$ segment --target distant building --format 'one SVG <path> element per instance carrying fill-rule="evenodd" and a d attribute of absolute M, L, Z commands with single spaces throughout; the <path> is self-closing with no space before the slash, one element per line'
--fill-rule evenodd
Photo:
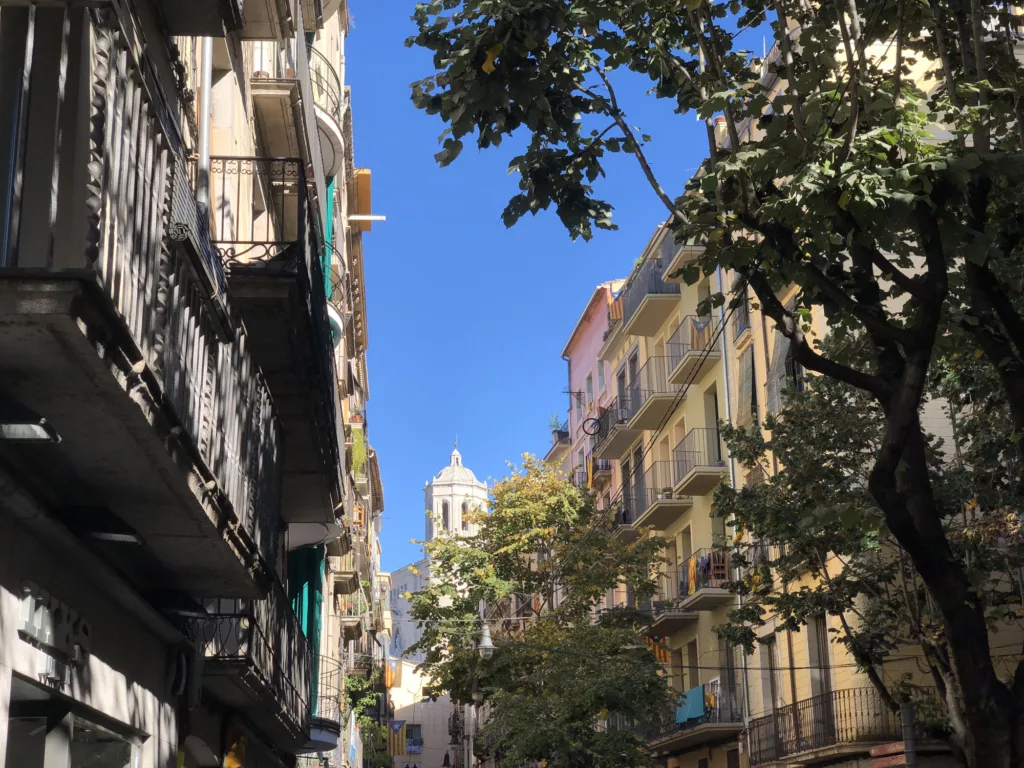
<path fill-rule="evenodd" d="M 424 676 L 415 670 L 426 658 L 423 652 L 407 653 L 419 641 L 423 632 L 409 614 L 411 606 L 410 596 L 427 586 L 431 576 L 430 557 L 425 558 L 396 570 L 391 575 L 390 605 L 392 616 L 392 630 L 389 654 L 396 669 L 392 697 L 396 720 L 405 721 L 408 755 L 396 758 L 396 765 L 441 766 L 447 752 L 452 766 L 464 765 L 466 753 L 461 724 L 466 713 L 461 708 L 454 713 L 450 697 L 444 696 L 433 702 L 428 699 L 424 687 Z M 475 536 L 479 527 L 468 520 L 470 510 L 487 507 L 489 487 L 463 465 L 461 454 L 456 447 L 451 454 L 449 464 L 424 486 L 425 518 L 424 540 L 429 542 L 446 532 L 459 536 Z"/>

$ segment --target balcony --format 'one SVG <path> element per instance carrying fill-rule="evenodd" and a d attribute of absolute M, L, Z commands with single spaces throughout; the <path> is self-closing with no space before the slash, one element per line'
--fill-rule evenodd
<path fill-rule="evenodd" d="M 315 682 L 311 694 L 312 699 L 310 727 L 310 739 L 305 746 L 303 751 L 316 752 L 325 752 L 333 750 L 338 746 L 342 729 L 342 716 L 345 708 L 344 677 L 344 668 L 338 660 L 327 656 L 320 655 L 314 659 L 316 668 L 312 678 Z"/>
<path fill-rule="evenodd" d="M 611 482 L 612 472 L 612 466 L 611 461 L 604 459 L 599 459 L 592 457 L 588 457 L 591 469 L 591 475 L 593 479 L 593 485 L 595 489 L 600 489 L 605 487 Z"/>
<path fill-rule="evenodd" d="M 246 0 L 244 5 L 243 24 L 239 32 L 239 38 L 246 40 L 279 40 L 294 37 L 299 26 L 297 0 Z"/>
<path fill-rule="evenodd" d="M 554 464 L 560 464 L 567 455 L 571 449 L 571 442 L 569 432 L 568 421 L 561 424 L 557 429 L 553 429 L 551 433 L 552 443 L 545 457 L 545 461 Z"/>
<path fill-rule="evenodd" d="M 343 111 L 345 107 L 344 93 L 339 74 L 328 58 L 310 44 L 307 48 L 309 60 L 309 69 L 325 177 L 331 178 L 337 176 L 343 165 L 345 154 L 345 144 L 343 134 Z"/>
<path fill-rule="evenodd" d="M 735 690 L 731 690 L 716 680 L 693 688 L 685 692 L 674 712 L 648 730 L 648 742 L 653 753 L 657 756 L 663 756 L 718 743 L 728 743 L 734 741 L 743 730 L 741 685 L 737 682 L 733 686 Z"/>
<path fill-rule="evenodd" d="M 324 537 L 323 525 L 335 526 L 342 488 L 337 405 L 337 375 L 325 293 L 321 234 L 308 201 L 308 187 L 302 161 L 292 158 L 213 157 L 210 178 L 215 243 L 227 273 L 233 303 L 250 334 L 250 352 L 262 370 L 282 419 L 289 454 L 284 469 L 282 509 L 292 537 L 302 541 L 313 535 Z"/>
<path fill-rule="evenodd" d="M 664 531 L 680 518 L 682 514 L 692 506 L 692 498 L 675 492 L 675 461 L 660 461 L 653 463 L 640 478 L 634 477 L 630 495 L 632 506 L 636 513 L 635 525 L 642 527 L 650 527 L 658 531 Z"/>
<path fill-rule="evenodd" d="M 369 606 L 361 589 L 339 601 L 341 605 L 340 615 L 343 638 L 347 641 L 357 642 L 363 637 L 368 620 Z"/>
<path fill-rule="evenodd" d="M 45 490 L 54 512 L 143 592 L 173 590 L 254 598 L 270 587 L 276 551 L 283 452 L 281 428 L 272 395 L 250 353 L 251 337 L 231 319 L 223 272 L 189 183 L 189 170 L 175 96 L 159 87 L 173 75 L 144 53 L 165 43 L 145 35 L 130 46 L 109 7 L 68 16 L 68 39 L 91 43 L 71 46 L 70 78 L 60 86 L 61 9 L 41 8 L 31 41 L 37 65 L 22 100 L 32 106 L 0 155 L 0 176 L 13 182 L 0 188 L 0 377 L 7 397 L 47 418 L 61 442 L 5 444 L 0 459 Z M 26 64 L 23 33 L 20 42 L 4 46 L 5 72 L 21 71 Z M 28 8 L 4 5 L 4 24 L 27 23 Z"/>
<path fill-rule="evenodd" d="M 609 730 L 630 729 L 643 736 L 647 741 L 654 757 L 663 759 L 693 749 L 733 742 L 743 730 L 742 705 L 742 687 L 737 681 L 731 690 L 716 680 L 690 689 L 680 696 L 678 704 L 666 710 L 660 720 L 652 723 L 633 723 L 611 718 L 608 724 Z"/>
<path fill-rule="evenodd" d="M 720 361 L 721 355 L 716 336 L 719 325 L 717 318 L 702 318 L 694 316 L 686 316 L 671 337 L 667 345 L 669 357 L 669 382 L 681 386 L 698 381 Z"/>
<path fill-rule="evenodd" d="M 669 236 L 663 241 L 661 250 L 663 259 L 667 265 L 663 273 L 666 280 L 670 280 L 682 283 L 684 278 L 680 271 L 695 264 L 705 251 L 704 246 L 691 244 L 676 244 L 673 238 Z"/>
<path fill-rule="evenodd" d="M 354 549 L 342 556 L 330 557 L 329 562 L 331 578 L 334 586 L 335 595 L 349 595 L 355 592 L 359 587 L 359 566 L 357 560 L 357 553 Z"/>
<path fill-rule="evenodd" d="M 631 497 L 627 493 L 617 504 L 614 509 L 613 536 L 627 542 L 632 542 L 639 538 L 640 531 L 635 522 L 635 512 Z"/>
<path fill-rule="evenodd" d="M 205 657 L 203 685 L 206 691 L 227 707 L 240 711 L 273 746 L 284 751 L 294 751 L 307 743 L 310 732 L 310 695 L 312 667 L 310 648 L 281 584 L 275 582 L 267 600 L 234 600 L 214 599 L 206 602 L 209 618 L 193 620 L 195 636 L 201 644 Z"/>
<path fill-rule="evenodd" d="M 327 203 L 326 180 L 327 174 L 318 134 L 317 105 L 312 77 L 310 54 L 305 44 L 292 35 L 285 38 L 253 44 L 250 89 L 254 120 L 261 142 L 261 148 L 268 157 L 302 158 L 304 168 L 312 169 L 309 180 L 314 210 L 314 218 L 322 230 L 322 215 Z M 266 2 L 281 2 L 285 0 L 266 0 Z M 301 8 L 295 7 L 301 19 Z M 250 9 L 246 6 L 246 17 Z"/>
<path fill-rule="evenodd" d="M 589 490 L 590 482 L 586 468 L 575 468 L 572 472 L 570 479 L 573 485 L 581 490 Z"/>
<path fill-rule="evenodd" d="M 639 336 L 654 336 L 679 305 L 681 287 L 679 283 L 665 281 L 662 276 L 667 263 L 660 255 L 646 259 L 636 272 L 623 291 L 623 328 L 626 335 Z"/>
<path fill-rule="evenodd" d="M 618 398 L 614 399 L 598 418 L 598 427 L 595 439 L 593 454 L 597 459 L 620 459 L 641 434 L 640 430 L 631 428 L 629 424 L 633 414 L 630 395 L 628 393 Z"/>
<path fill-rule="evenodd" d="M 670 414 L 682 399 L 679 395 L 681 387 L 670 382 L 668 374 L 672 366 L 670 358 L 662 356 L 649 357 L 630 384 L 630 398 L 634 409 L 629 425 L 631 429 L 642 430 L 656 430 L 664 424 Z"/>
<path fill-rule="evenodd" d="M 717 428 L 700 428 L 690 430 L 672 452 L 675 463 L 676 492 L 689 495 L 704 495 L 716 487 L 727 473 L 725 458 L 726 452 Z"/>
<path fill-rule="evenodd" d="M 887 708 L 874 687 L 833 691 L 778 708 L 768 715 L 752 719 L 748 725 L 746 742 L 751 767 L 779 762 L 803 765 L 831 763 L 855 756 L 867 757 L 871 746 L 902 740 L 902 725 L 898 714 Z"/>
<path fill-rule="evenodd" d="M 674 593 L 673 601 L 681 610 L 692 611 L 702 611 L 714 609 L 733 602 L 736 596 L 726 587 L 731 580 L 728 553 L 707 549 L 701 549 L 694 553 L 677 568 L 670 570 L 664 578 L 670 594 Z"/>

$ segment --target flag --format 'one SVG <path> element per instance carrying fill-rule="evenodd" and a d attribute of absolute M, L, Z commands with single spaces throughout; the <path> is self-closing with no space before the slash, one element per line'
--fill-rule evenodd
<path fill-rule="evenodd" d="M 390 688 L 394 687 L 396 683 L 396 662 L 388 656 L 386 663 L 384 672 L 385 680 L 385 687 Z"/>
<path fill-rule="evenodd" d="M 587 487 L 588 490 L 593 490 L 593 478 L 592 465 L 593 463 L 590 455 L 588 454 L 585 459 L 586 463 Z"/>
<path fill-rule="evenodd" d="M 388 720 L 388 755 L 393 756 L 402 755 L 406 754 L 406 721 L 402 720 Z"/>

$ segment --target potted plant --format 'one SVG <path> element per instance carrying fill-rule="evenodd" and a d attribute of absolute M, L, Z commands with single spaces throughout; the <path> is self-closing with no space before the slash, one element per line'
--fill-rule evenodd
<path fill-rule="evenodd" d="M 665 487 L 658 490 L 658 499 L 660 500 L 673 499 L 673 491 L 671 487 Z"/>

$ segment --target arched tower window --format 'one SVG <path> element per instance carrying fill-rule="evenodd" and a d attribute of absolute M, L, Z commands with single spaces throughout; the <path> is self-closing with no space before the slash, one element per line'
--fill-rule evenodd
<path fill-rule="evenodd" d="M 450 512 L 449 505 L 447 501 L 442 501 L 442 519 L 443 525 L 445 530 L 450 530 Z"/>
<path fill-rule="evenodd" d="M 468 513 L 468 504 L 465 502 L 463 502 L 461 508 L 462 517 L 461 520 L 461 527 L 463 531 L 469 531 L 469 523 L 466 518 Z"/>

